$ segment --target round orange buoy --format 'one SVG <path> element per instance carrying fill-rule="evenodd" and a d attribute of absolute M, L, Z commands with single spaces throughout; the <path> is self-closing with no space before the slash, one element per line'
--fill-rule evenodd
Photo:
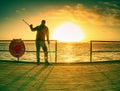
<path fill-rule="evenodd" d="M 20 58 L 25 52 L 25 47 L 24 42 L 20 39 L 13 39 L 10 44 L 9 46 L 9 50 L 12 56 L 17 57 L 19 60 L 19 56 Z"/>

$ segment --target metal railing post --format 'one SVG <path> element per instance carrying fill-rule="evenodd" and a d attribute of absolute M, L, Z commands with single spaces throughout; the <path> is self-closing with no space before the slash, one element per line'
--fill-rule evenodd
<path fill-rule="evenodd" d="M 92 62 L 92 41 L 90 41 L 90 62 Z"/>
<path fill-rule="evenodd" d="M 57 41 L 56 39 L 55 46 L 55 63 L 57 63 Z"/>

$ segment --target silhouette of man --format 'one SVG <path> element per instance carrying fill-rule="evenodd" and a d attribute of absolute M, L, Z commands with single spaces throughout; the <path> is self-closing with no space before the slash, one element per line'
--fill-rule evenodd
<path fill-rule="evenodd" d="M 37 64 L 41 63 L 40 62 L 40 48 L 41 46 L 44 52 L 45 60 L 45 64 L 49 64 L 48 59 L 48 54 L 47 47 L 45 43 L 45 38 L 47 38 L 48 45 L 49 43 L 50 45 L 49 36 L 49 30 L 47 26 L 45 25 L 46 21 L 44 20 L 42 20 L 40 25 L 37 26 L 33 28 L 33 26 L 31 23 L 30 27 L 31 31 L 37 31 L 36 36 L 36 50 Z"/>

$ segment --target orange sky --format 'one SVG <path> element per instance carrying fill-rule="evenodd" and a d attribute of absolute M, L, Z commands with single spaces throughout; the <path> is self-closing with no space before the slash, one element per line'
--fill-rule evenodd
<path fill-rule="evenodd" d="M 104 15 L 99 12 L 100 9 L 101 8 L 96 5 L 93 6 L 95 7 L 90 8 L 88 8 L 85 4 L 81 3 L 76 3 L 75 5 L 65 4 L 61 5 L 57 7 L 56 5 L 54 6 L 51 5 L 51 6 L 42 7 L 42 8 L 37 7 L 38 9 L 35 9 L 30 12 L 27 8 L 23 7 L 19 8 L 20 9 L 15 9 L 15 16 L 14 14 L 8 17 L 4 17 L 0 23 L 0 31 L 1 31 L 0 35 L 0 39 L 2 40 L 6 39 L 21 38 L 24 40 L 30 39 L 34 40 L 35 38 L 36 33 L 35 32 L 31 32 L 29 27 L 21 20 L 24 19 L 30 24 L 34 24 L 32 25 L 35 26 L 39 25 L 42 19 L 45 19 L 47 23 L 45 24 L 48 26 L 50 33 L 50 39 L 53 39 L 53 33 L 56 28 L 61 27 L 59 26 L 67 22 L 71 22 L 80 27 L 85 35 L 85 37 L 84 41 L 95 40 L 120 40 L 119 33 L 120 35 L 120 30 L 119 32 L 120 27 L 120 23 L 119 18 L 115 15 L 120 11 L 117 7 L 119 7 L 116 3 L 114 4 L 110 2 L 99 2 L 99 4 L 106 5 L 108 5 L 108 7 L 104 9 L 105 11 L 109 13 L 108 15 Z M 109 6 L 113 6 L 116 7 L 116 8 L 111 9 L 111 12 L 109 8 Z M 74 36 L 76 35 L 72 35 L 70 36 Z M 94 8 L 94 10 L 92 9 Z M 67 35 L 66 36 L 67 38 Z"/>

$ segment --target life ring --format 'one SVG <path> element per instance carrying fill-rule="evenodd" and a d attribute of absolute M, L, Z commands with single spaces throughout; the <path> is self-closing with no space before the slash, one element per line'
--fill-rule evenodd
<path fill-rule="evenodd" d="M 13 39 L 9 45 L 9 51 L 11 55 L 18 58 L 22 56 L 23 56 L 23 55 L 25 52 L 25 46 L 23 41 L 21 40 L 23 39 Z"/>

